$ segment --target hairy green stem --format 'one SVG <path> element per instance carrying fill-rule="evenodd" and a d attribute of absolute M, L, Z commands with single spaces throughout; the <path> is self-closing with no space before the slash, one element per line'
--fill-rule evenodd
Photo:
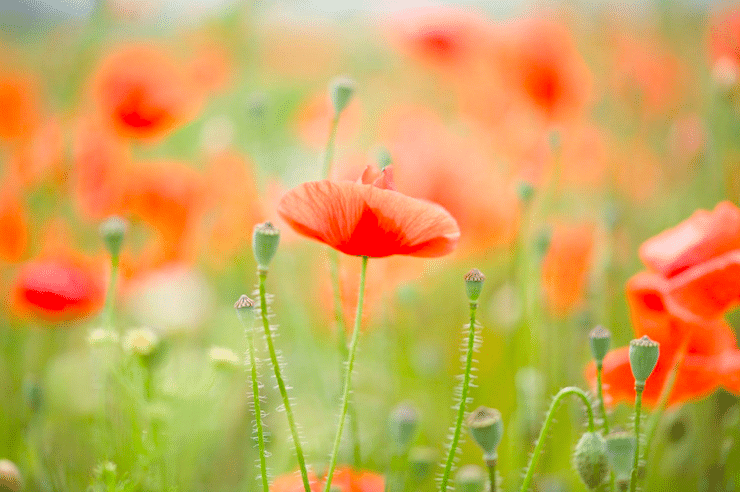
<path fill-rule="evenodd" d="M 584 391 L 576 387 L 567 387 L 560 390 L 555 396 L 546 415 L 546 418 L 541 430 L 533 453 L 530 460 L 520 492 L 526 492 L 529 488 L 534 472 L 534 470 L 544 447 L 544 442 L 551 424 L 553 420 L 555 411 L 558 407 L 563 398 L 569 395 L 574 395 L 580 398 L 586 407 L 588 418 L 588 424 L 589 432 L 595 432 L 595 427 L 593 411 L 588 397 Z"/>
<path fill-rule="evenodd" d="M 641 411 L 642 395 L 644 388 L 644 383 L 640 383 L 636 382 L 635 387 L 636 391 L 635 406 L 635 444 L 633 466 L 630 483 L 630 492 L 635 492 L 638 479 L 639 456 L 640 440 L 640 425 Z"/>
<path fill-rule="evenodd" d="M 325 492 L 330 492 L 333 475 L 336 465 L 342 434 L 344 424 L 349 404 L 349 399 L 351 391 L 351 381 L 359 335 L 362 315 L 368 258 L 367 256 L 362 256 L 362 264 L 357 307 L 347 361 L 345 374 L 343 379 L 344 385 L 339 421 L 328 468 L 325 488 Z"/>
<path fill-rule="evenodd" d="M 248 325 L 247 321 L 244 320 L 245 336 L 247 343 L 249 357 L 251 370 L 251 377 L 255 417 L 258 440 L 258 447 L 261 477 L 262 482 L 263 492 L 269 492 L 269 486 L 266 465 L 264 434 L 261 411 L 259 392 L 259 387 L 253 335 L 253 327 Z"/>
<path fill-rule="evenodd" d="M 603 373 L 603 362 L 597 362 L 597 387 L 599 410 L 602 414 L 603 422 L 604 435 L 608 435 L 610 431 L 609 424 L 604 402 L 603 393 L 602 377 Z M 615 477 L 613 471 L 610 470 L 609 475 L 609 491 L 614 492 L 615 490 Z"/>
<path fill-rule="evenodd" d="M 260 311 L 265 337 L 275 376 L 282 399 L 295 448 L 305 492 L 311 492 L 303 451 L 286 388 L 282 375 L 274 344 L 273 337 L 268 317 L 265 284 L 267 274 L 267 270 L 263 269 L 258 270 L 259 281 Z"/>
<path fill-rule="evenodd" d="M 114 254 L 111 258 L 111 272 L 102 315 L 103 321 L 103 326 L 109 329 L 113 328 L 114 316 L 114 307 L 116 295 L 117 281 L 119 270 L 119 256 Z"/>
<path fill-rule="evenodd" d="M 440 485 L 440 491 L 446 492 L 450 475 L 452 470 L 455 454 L 460 437 L 463 422 L 465 414 L 467 400 L 471 377 L 472 364 L 475 340 L 477 302 L 471 300 L 470 305 L 470 319 L 466 355 L 466 359 L 460 399 L 455 426 L 451 443 Z"/>

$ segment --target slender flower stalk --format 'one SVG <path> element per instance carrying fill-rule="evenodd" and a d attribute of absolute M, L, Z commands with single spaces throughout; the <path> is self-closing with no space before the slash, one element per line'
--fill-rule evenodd
<path fill-rule="evenodd" d="M 99 233 L 111 257 L 111 272 L 102 315 L 103 322 L 103 326 L 109 329 L 113 327 L 114 317 L 114 306 L 116 295 L 117 280 L 119 273 L 119 264 L 120 252 L 127 228 L 127 224 L 122 218 L 115 216 L 111 216 L 100 225 Z"/>
<path fill-rule="evenodd" d="M 576 387 L 567 387 L 560 390 L 554 398 L 546 415 L 545 421 L 541 430 L 533 453 L 526 471 L 524 480 L 519 492 L 526 492 L 529 488 L 532 479 L 534 474 L 534 470 L 544 447 L 545 439 L 554 418 L 554 414 L 565 396 L 572 395 L 576 396 L 582 400 L 586 408 L 588 417 L 588 429 L 591 433 L 595 432 L 595 427 L 593 411 L 588 397 L 584 391 Z"/>
<path fill-rule="evenodd" d="M 641 411 L 642 395 L 644 388 L 644 382 L 640 383 L 636 382 L 635 387 L 636 392 L 635 403 L 635 411 L 634 415 L 635 423 L 635 443 L 633 465 L 630 482 L 630 492 L 635 492 L 638 479 L 639 458 L 640 438 L 640 427 Z"/>
<path fill-rule="evenodd" d="M 331 169 L 333 158 L 335 143 L 339 120 L 339 114 L 335 114 L 331 120 L 330 131 L 324 156 L 322 177 L 327 178 Z"/>
<path fill-rule="evenodd" d="M 245 295 L 242 295 L 235 305 L 238 314 L 244 326 L 250 366 L 256 427 L 258 439 L 258 448 L 262 487 L 264 492 L 269 492 L 269 485 L 266 464 L 264 434 L 259 393 L 259 386 L 253 334 L 254 328 L 254 314 L 253 312 L 254 302 Z M 248 312 L 250 315 L 242 314 Z"/>
<path fill-rule="evenodd" d="M 490 492 L 497 492 L 496 466 L 497 459 L 487 460 L 486 465 L 488 470 L 490 486 Z"/>
<path fill-rule="evenodd" d="M 103 326 L 110 329 L 113 328 L 114 322 L 114 303 L 116 295 L 117 283 L 119 272 L 119 255 L 111 256 L 111 272 L 108 287 L 106 293 L 105 301 L 102 315 L 103 321 Z"/>
<path fill-rule="evenodd" d="M 342 434 L 345 419 L 349 404 L 349 398 L 351 390 L 351 381 L 358 342 L 362 315 L 368 258 L 367 256 L 362 256 L 362 264 L 358 300 L 353 330 L 349 348 L 349 352 L 347 360 L 346 371 L 343 378 L 344 386 L 339 420 L 336 434 L 328 468 L 325 488 L 325 492 L 330 492 L 333 475 L 336 465 Z"/>
<path fill-rule="evenodd" d="M 269 353 L 274 372 L 285 410 L 296 452 L 296 456 L 298 461 L 305 492 L 311 492 L 303 450 L 287 391 L 282 375 L 274 344 L 273 336 L 268 317 L 265 283 L 267 275 L 267 268 L 258 268 L 259 283 L 260 313 L 263 327 Z"/>
<path fill-rule="evenodd" d="M 440 488 L 441 492 L 446 492 L 454 461 L 456 451 L 459 441 L 466 409 L 468 394 L 471 378 L 473 355 L 475 349 L 476 327 L 476 313 L 478 305 L 478 298 L 484 277 L 480 271 L 474 269 L 465 276 L 466 286 L 468 292 L 470 320 L 468 330 L 465 364 L 459 406 L 451 443 L 440 484 Z"/>

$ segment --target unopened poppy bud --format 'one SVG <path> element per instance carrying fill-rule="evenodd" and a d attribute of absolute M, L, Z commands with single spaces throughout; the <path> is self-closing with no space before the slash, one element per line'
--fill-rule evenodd
<path fill-rule="evenodd" d="M 381 170 L 385 169 L 388 166 L 392 164 L 392 157 L 388 149 L 384 146 L 380 146 L 376 152 L 376 159 L 378 166 Z"/>
<path fill-rule="evenodd" d="M 209 359 L 214 366 L 221 369 L 232 370 L 238 368 L 241 364 L 240 359 L 234 351 L 230 349 L 222 347 L 212 347 L 209 351 Z"/>
<path fill-rule="evenodd" d="M 606 436 L 607 451 L 607 455 L 610 466 L 614 474 L 617 485 L 622 489 L 629 484 L 633 465 L 635 441 L 634 433 L 628 432 L 616 432 Z"/>
<path fill-rule="evenodd" d="M 111 256 L 116 257 L 119 255 L 127 228 L 127 223 L 123 218 L 116 216 L 111 216 L 102 223 L 99 228 L 99 232 L 102 239 Z"/>
<path fill-rule="evenodd" d="M 589 333 L 589 342 L 592 355 L 598 367 L 601 367 L 604 359 L 610 348 L 611 336 L 611 332 L 599 324 Z"/>
<path fill-rule="evenodd" d="M 469 301 L 473 302 L 477 301 L 480 295 L 485 276 L 480 270 L 474 268 L 467 273 L 464 278 L 465 280 L 466 291 Z"/>
<path fill-rule="evenodd" d="M 241 295 L 234 305 L 234 309 L 235 308 L 239 317 L 243 322 L 247 322 L 252 319 L 254 307 L 256 302 L 245 295 Z"/>
<path fill-rule="evenodd" d="M 349 103 L 355 91 L 355 84 L 353 80 L 347 77 L 337 77 L 331 82 L 330 91 L 331 99 L 335 114 L 338 116 L 345 108 Z"/>
<path fill-rule="evenodd" d="M 629 357 L 631 369 L 637 386 L 644 386 L 646 380 L 652 373 L 657 363 L 659 356 L 659 343 L 655 342 L 646 335 L 639 339 L 631 340 L 629 348 Z"/>
<path fill-rule="evenodd" d="M 155 351 L 159 344 L 160 340 L 155 332 L 148 328 L 139 328 L 130 330 L 125 334 L 122 343 L 124 349 L 128 352 L 142 357 L 146 357 L 150 355 Z"/>
<path fill-rule="evenodd" d="M 6 459 L 2 459 L 0 462 L 0 491 L 19 492 L 22 488 L 23 485 L 21 473 L 17 466 L 12 462 Z"/>
<path fill-rule="evenodd" d="M 530 202 L 534 196 L 535 188 L 530 182 L 522 180 L 517 185 L 516 189 L 517 195 L 520 201 L 525 204 Z"/>
<path fill-rule="evenodd" d="M 467 424 L 471 434 L 476 442 L 484 452 L 484 460 L 495 460 L 497 457 L 497 448 L 502 438 L 504 428 L 501 413 L 497 410 L 481 406 L 472 412 L 468 417 Z"/>
<path fill-rule="evenodd" d="M 259 269 L 266 270 L 276 253 L 280 238 L 280 231 L 270 222 L 258 224 L 254 227 L 253 236 L 253 252 Z"/>
<path fill-rule="evenodd" d="M 456 491 L 463 492 L 483 492 L 486 484 L 486 474 L 480 466 L 474 465 L 466 465 L 460 468 L 456 476 Z"/>
<path fill-rule="evenodd" d="M 401 403 L 392 410 L 389 417 L 390 432 L 393 440 L 398 450 L 403 452 L 408 448 L 414 436 L 418 422 L 418 413 L 409 403 Z"/>
<path fill-rule="evenodd" d="M 437 453 L 435 449 L 427 447 L 415 447 L 410 450 L 408 459 L 410 475 L 414 483 L 421 483 L 430 475 L 437 459 Z"/>
<path fill-rule="evenodd" d="M 584 483 L 591 490 L 596 489 L 603 481 L 608 473 L 607 444 L 603 437 L 599 434 L 595 432 L 588 432 L 583 434 L 581 438 L 576 446 L 573 459 L 573 465 Z"/>

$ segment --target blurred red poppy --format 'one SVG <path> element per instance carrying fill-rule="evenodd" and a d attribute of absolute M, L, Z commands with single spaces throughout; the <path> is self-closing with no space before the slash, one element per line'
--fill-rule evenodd
<path fill-rule="evenodd" d="M 22 265 L 19 269 L 11 288 L 11 301 L 13 310 L 17 315 L 37 317 L 44 320 L 57 322 L 74 320 L 86 317 L 101 308 L 104 300 L 103 271 L 88 259 L 84 259 L 78 255 L 59 255 L 32 260 Z"/>
<path fill-rule="evenodd" d="M 546 304 L 553 314 L 561 316 L 568 314 L 582 302 L 590 268 L 592 253 L 594 245 L 594 228 L 592 224 L 585 223 L 572 225 L 558 223 L 554 227 L 549 248 L 542 265 L 542 286 L 544 291 Z"/>
<path fill-rule="evenodd" d="M 355 471 L 348 467 L 338 467 L 334 473 L 332 481 L 332 488 L 336 487 L 340 492 L 383 492 L 385 483 L 384 477 L 378 474 L 366 471 Z M 301 477 L 294 472 L 293 474 L 285 475 L 276 478 L 271 487 L 271 492 L 301 492 L 304 490 Z M 312 472 L 309 477 L 312 492 L 320 492 L 326 479 L 319 480 Z"/>
<path fill-rule="evenodd" d="M 7 262 L 17 262 L 26 254 L 28 246 L 28 220 L 26 212 L 18 194 L 12 185 L 12 183 L 6 176 L 3 180 L 3 185 L 0 189 L 0 239 L 0 261 Z"/>
<path fill-rule="evenodd" d="M 660 358 L 646 388 L 644 398 L 648 405 L 655 405 L 673 365 L 678 364 L 676 382 L 668 400 L 670 405 L 705 396 L 721 386 L 740 394 L 740 355 L 733 330 L 724 319 L 724 314 L 740 301 L 740 209 L 728 202 L 722 202 L 712 211 L 699 210 L 688 219 L 648 240 L 640 248 L 640 258 L 654 271 L 643 271 L 632 277 L 627 284 L 627 297 L 636 338 L 647 335 L 661 344 Z M 630 376 L 627 349 L 620 349 L 608 355 L 604 367 L 604 390 L 611 402 L 630 401 L 634 398 L 634 379 Z M 587 378 L 595 385 L 595 371 L 592 364 L 587 371 Z"/>
<path fill-rule="evenodd" d="M 424 257 L 442 256 L 451 252 L 455 247 L 461 233 L 453 217 L 439 205 L 409 197 L 398 192 L 378 187 L 378 183 L 389 188 L 389 180 L 380 178 L 372 183 L 333 182 L 328 180 L 305 183 L 289 191 L 280 201 L 278 212 L 294 230 L 303 235 L 325 243 L 346 254 L 358 256 L 383 257 L 397 254 Z M 391 170 L 387 168 L 382 172 L 387 175 Z"/>
<path fill-rule="evenodd" d="M 39 119 L 39 103 L 37 99 L 38 88 L 35 81 L 30 75 L 22 73 L 0 73 L 0 139 L 13 139 L 26 137 L 31 134 Z"/>
<path fill-rule="evenodd" d="M 524 100 L 548 121 L 559 121 L 568 120 L 580 115 L 584 112 L 592 98 L 592 76 L 583 58 L 577 49 L 567 29 L 563 26 L 554 22 L 538 19 L 518 20 L 509 26 L 511 42 L 508 66 L 502 68 L 514 92 L 522 95 Z"/>
<path fill-rule="evenodd" d="M 710 57 L 712 62 L 715 63 L 722 59 L 730 61 L 737 67 L 740 66 L 740 9 L 732 8 L 717 13 L 712 16 L 710 24 L 709 43 Z"/>
<path fill-rule="evenodd" d="M 150 44 L 123 46 L 103 60 L 93 80 L 96 101 L 102 113 L 122 136 L 143 139 L 152 139 L 161 138 L 177 127 L 189 121 L 194 115 L 201 102 L 201 95 L 194 87 L 193 81 L 187 76 L 185 69 L 176 63 L 165 51 Z"/>

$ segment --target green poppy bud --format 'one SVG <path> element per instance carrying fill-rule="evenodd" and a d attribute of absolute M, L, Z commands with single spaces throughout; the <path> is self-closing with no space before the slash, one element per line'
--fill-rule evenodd
<path fill-rule="evenodd" d="M 596 362 L 597 366 L 601 367 L 603 360 L 608 352 L 610 347 L 611 337 L 611 332 L 600 325 L 592 330 L 589 335 L 589 342 L 592 355 Z"/>
<path fill-rule="evenodd" d="M 628 485 L 631 477 L 631 473 L 633 465 L 635 442 L 635 437 L 633 433 L 629 432 L 615 432 L 610 434 L 606 437 L 607 451 L 607 455 L 610 466 L 614 474 L 616 483 L 622 489 L 623 485 Z"/>
<path fill-rule="evenodd" d="M 645 382 L 652 373 L 657 363 L 659 356 L 659 343 L 655 342 L 646 335 L 639 339 L 631 340 L 629 348 L 629 357 L 631 369 L 635 380 L 636 387 L 640 386 L 644 387 Z"/>
<path fill-rule="evenodd" d="M 584 483 L 591 490 L 596 489 L 604 480 L 608 473 L 607 443 L 600 434 L 593 432 L 588 432 L 583 434 L 581 438 L 576 446 L 573 458 L 573 465 Z"/>
<path fill-rule="evenodd" d="M 467 296 L 469 301 L 473 302 L 477 301 L 480 295 L 485 276 L 480 270 L 474 268 L 467 273 L 464 278 Z"/>
<path fill-rule="evenodd" d="M 277 250 L 280 238 L 280 231 L 269 222 L 264 222 L 266 223 L 258 224 L 254 227 L 253 236 L 253 252 L 259 269 L 266 271 Z"/>
<path fill-rule="evenodd" d="M 525 204 L 530 202 L 534 196 L 535 189 L 533 185 L 527 181 L 518 181 L 516 188 L 517 195 L 520 201 Z"/>
<path fill-rule="evenodd" d="M 456 490 L 459 492 L 483 492 L 486 482 L 486 474 L 480 466 L 474 465 L 466 465 L 460 468 L 456 476 Z"/>
<path fill-rule="evenodd" d="M 116 257 L 119 255 L 127 228 L 127 223 L 123 218 L 116 216 L 111 216 L 102 223 L 99 228 L 99 232 L 102 239 L 111 256 Z"/>
<path fill-rule="evenodd" d="M 385 169 L 388 166 L 392 164 L 392 157 L 389 151 L 386 147 L 382 146 L 376 150 L 376 159 L 378 166 L 381 170 Z"/>
<path fill-rule="evenodd" d="M 330 83 L 330 91 L 331 99 L 335 114 L 338 116 L 345 108 L 349 103 L 355 91 L 355 83 L 352 79 L 345 77 L 337 77 Z"/>
<path fill-rule="evenodd" d="M 252 321 L 253 312 L 255 305 L 255 301 L 251 299 L 246 295 L 242 295 L 236 302 L 234 306 L 240 319 L 244 322 Z"/>
<path fill-rule="evenodd" d="M 409 403 L 401 403 L 394 408 L 390 414 L 389 419 L 390 432 L 397 449 L 402 452 L 406 450 L 410 444 L 414 436 L 418 422 L 418 415 L 415 409 Z"/>
<path fill-rule="evenodd" d="M 427 478 L 429 477 L 437 459 L 437 452 L 435 449 L 427 447 L 415 447 L 410 450 L 408 460 L 409 469 L 411 480 L 416 484 L 423 482 Z"/>
<path fill-rule="evenodd" d="M 495 460 L 497 457 L 497 448 L 501 441 L 503 433 L 504 427 L 501 415 L 498 410 L 481 406 L 471 413 L 468 418 L 467 424 L 471 434 L 476 442 L 484 453 L 484 460 Z"/>

